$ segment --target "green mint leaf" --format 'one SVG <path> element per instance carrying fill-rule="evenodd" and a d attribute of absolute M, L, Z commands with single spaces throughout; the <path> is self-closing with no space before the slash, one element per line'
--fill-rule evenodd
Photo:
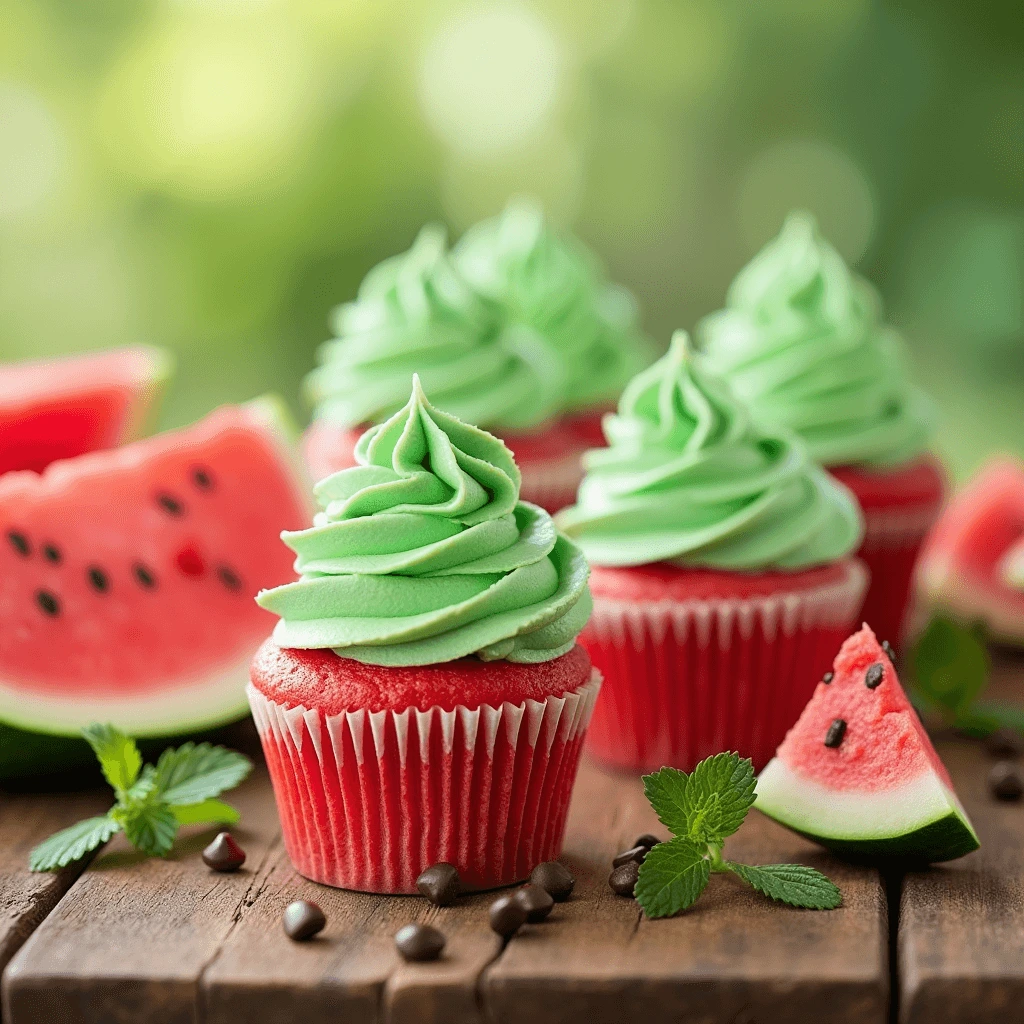
<path fill-rule="evenodd" d="M 839 906 L 842 900 L 841 892 L 830 879 L 813 868 L 795 864 L 779 864 L 759 866 L 751 866 L 727 862 L 726 866 L 758 891 L 774 899 L 796 907 L 811 909 L 833 909 Z"/>
<path fill-rule="evenodd" d="M 710 865 L 703 848 L 684 838 L 677 837 L 665 843 L 658 844 L 648 854 L 639 871 L 639 878 L 634 891 L 635 897 L 649 918 L 671 916 L 693 905 L 707 886 L 710 875 Z"/>
<path fill-rule="evenodd" d="M 990 663 L 986 645 L 974 630 L 963 626 L 940 614 L 932 619 L 911 650 L 910 664 L 916 688 L 927 701 L 945 712 L 948 717 L 966 716 L 988 682 Z"/>
<path fill-rule="evenodd" d="M 721 842 L 723 835 L 723 818 L 722 801 L 718 793 L 712 792 L 701 797 L 689 814 L 687 838 L 698 845 Z M 690 788 L 692 789 L 693 777 L 691 776 Z"/>
<path fill-rule="evenodd" d="M 1024 708 L 998 701 L 976 701 L 969 711 L 959 713 L 954 716 L 953 723 L 957 729 L 977 738 L 983 738 L 999 728 L 1009 728 L 1024 733 Z"/>
<path fill-rule="evenodd" d="M 158 799 L 150 799 L 146 801 L 116 808 L 110 813 L 121 823 L 126 837 L 137 849 L 149 855 L 165 856 L 172 848 L 178 827 L 178 821 L 171 807 L 166 803 Z"/>
<path fill-rule="evenodd" d="M 103 775 L 119 796 L 130 788 L 137 779 L 142 766 L 142 758 L 135 741 L 111 725 L 93 724 L 82 730 L 84 737 L 92 747 L 99 761 Z"/>
<path fill-rule="evenodd" d="M 54 871 L 76 861 L 101 846 L 120 830 L 121 826 L 109 816 L 87 818 L 49 837 L 32 850 L 29 857 L 29 866 L 32 871 Z"/>
<path fill-rule="evenodd" d="M 209 799 L 199 803 L 182 806 L 172 806 L 171 810 L 179 825 L 202 824 L 220 824 L 231 825 L 237 823 L 240 818 L 240 813 L 232 806 L 222 801 L 214 799 Z"/>
<path fill-rule="evenodd" d="M 699 762 L 690 777 L 687 787 L 687 799 L 693 817 L 717 797 L 718 808 L 714 815 L 708 815 L 707 824 L 702 826 L 707 842 L 717 844 L 738 830 L 754 800 L 756 782 L 751 760 L 729 752 L 723 752 Z M 713 818 L 717 831 L 710 832 L 708 826 Z"/>
<path fill-rule="evenodd" d="M 252 768 L 252 762 L 240 753 L 206 743 L 197 744 L 187 743 L 175 749 L 165 750 L 159 759 L 155 772 L 155 789 L 166 802 L 177 806 L 200 803 L 236 786 L 248 775 Z"/>
<path fill-rule="evenodd" d="M 687 836 L 689 832 L 689 804 L 686 796 L 689 778 L 687 773 L 671 767 L 664 767 L 658 771 L 643 777 L 645 795 L 660 820 L 673 835 Z"/>

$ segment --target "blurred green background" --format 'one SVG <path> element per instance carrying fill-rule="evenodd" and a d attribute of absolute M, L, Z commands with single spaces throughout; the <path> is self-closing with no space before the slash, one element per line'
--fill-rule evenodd
<path fill-rule="evenodd" d="M 938 398 L 944 416 L 938 447 L 961 477 L 992 449 L 1024 450 L 1024 25 L 1018 3 L 969 5 L 949 0 L 922 0 L 902 5 L 853 0 L 650 0 L 461 2 L 413 0 L 8 0 L 0 6 L 0 357 L 19 358 L 142 340 L 169 346 L 180 365 L 163 414 L 164 424 L 183 423 L 221 402 L 278 389 L 304 417 L 297 393 L 333 304 L 350 297 L 372 263 L 407 246 L 424 220 L 442 218 L 455 236 L 518 192 L 538 195 L 554 219 L 575 229 L 640 297 L 646 326 L 659 339 L 720 305 L 729 279 L 797 204 L 811 209 L 842 253 L 882 288 L 890 318 L 908 335 L 924 385 Z"/>

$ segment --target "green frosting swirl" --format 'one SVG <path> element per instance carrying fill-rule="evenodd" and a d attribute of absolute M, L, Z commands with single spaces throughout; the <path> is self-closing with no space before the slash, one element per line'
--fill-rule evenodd
<path fill-rule="evenodd" d="M 605 416 L 604 429 L 610 447 L 587 453 L 587 474 L 578 493 L 578 504 L 556 516 L 558 525 L 577 542 L 593 565 L 630 566 L 666 561 L 683 566 L 748 571 L 772 569 L 795 570 L 839 559 L 857 548 L 862 534 L 861 514 L 853 495 L 813 462 L 801 441 L 788 431 L 764 432 L 756 428 L 724 382 L 707 371 L 690 349 L 686 332 L 678 331 L 666 356 L 632 380 L 620 400 L 618 414 Z"/>
<path fill-rule="evenodd" d="M 901 337 L 879 322 L 880 304 L 871 285 L 851 272 L 838 253 L 820 237 L 813 219 L 804 212 L 789 215 L 781 231 L 738 275 L 728 290 L 726 308 L 706 318 L 698 327 L 698 338 L 712 368 L 724 376 L 760 423 L 785 426 L 800 434 L 817 460 L 828 466 L 855 464 L 888 466 L 919 456 L 927 445 L 934 418 L 930 401 L 909 382 L 906 352 Z"/>
<path fill-rule="evenodd" d="M 419 373 L 425 387 L 443 409 L 463 420 L 505 430 L 528 429 L 554 416 L 560 408 L 564 389 L 564 364 L 548 343 L 532 331 L 507 323 L 501 307 L 478 293 L 455 267 L 448 252 L 444 229 L 437 225 L 424 226 L 411 249 L 378 265 L 365 277 L 355 301 L 338 307 L 332 316 L 336 337 L 319 348 L 319 366 L 306 377 L 305 388 L 315 414 L 352 428 L 381 421 L 405 406 L 412 373 Z"/>
<path fill-rule="evenodd" d="M 279 646 L 297 648 L 334 648 L 339 655 L 372 664 L 396 666 L 435 664 L 475 654 L 482 659 L 541 663 L 571 650 L 590 613 L 589 570 L 579 549 L 557 532 L 549 514 L 519 499 L 520 474 L 508 449 L 494 437 L 430 406 L 416 376 L 411 397 L 400 412 L 363 434 L 354 452 L 358 465 L 322 480 L 314 489 L 321 508 L 309 530 L 282 533 L 283 541 L 296 552 L 299 581 L 260 593 L 257 603 L 282 617 L 273 634 Z"/>
<path fill-rule="evenodd" d="M 458 267 L 477 289 L 501 305 L 511 323 L 523 324 L 545 340 L 562 361 L 563 408 L 574 409 L 615 402 L 630 377 L 654 360 L 653 343 L 640 331 L 635 300 L 626 289 L 607 283 L 596 259 L 576 238 L 556 235 L 546 224 L 541 209 L 534 203 L 521 200 L 511 203 L 499 217 L 479 223 L 468 231 L 453 252 Z"/>

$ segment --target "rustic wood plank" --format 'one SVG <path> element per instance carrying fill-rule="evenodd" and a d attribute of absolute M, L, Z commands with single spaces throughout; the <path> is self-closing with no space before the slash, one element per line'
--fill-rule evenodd
<path fill-rule="evenodd" d="M 900 982 L 900 1021 L 905 1024 L 1024 1024 L 1024 804 L 997 803 L 987 792 L 986 775 L 993 762 L 979 744 L 947 737 L 937 745 L 981 840 L 982 849 L 958 861 L 905 876 L 900 903 L 898 950 L 898 971 Z M 1002 699 L 1024 700 L 1024 657 L 1004 651 L 995 652 L 992 691 Z"/>
<path fill-rule="evenodd" d="M 756 863 L 798 861 L 824 869 L 843 890 L 844 907 L 832 912 L 801 911 L 775 905 L 725 877 L 717 876 L 697 906 L 672 920 L 647 921 L 633 901 L 614 896 L 606 885 L 611 856 L 643 831 L 661 832 L 636 779 L 603 774 L 592 766 L 584 767 L 574 800 L 566 859 L 577 875 L 577 894 L 543 925 L 530 926 L 517 936 L 483 976 L 480 992 L 491 1021 L 618 1023 L 627 1015 L 648 1022 L 758 1022 L 880 1024 L 887 1019 L 889 965 L 885 888 L 876 871 L 839 862 L 755 812 L 726 848 L 726 855 Z"/>

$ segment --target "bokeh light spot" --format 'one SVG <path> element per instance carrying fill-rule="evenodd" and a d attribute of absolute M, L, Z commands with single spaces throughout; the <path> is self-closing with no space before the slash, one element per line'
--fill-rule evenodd
<path fill-rule="evenodd" d="M 38 94 L 16 83 L 0 83 L 0 218 L 11 219 L 26 213 L 49 198 L 58 185 L 62 166 L 67 157 L 64 133 L 54 114 Z"/>

